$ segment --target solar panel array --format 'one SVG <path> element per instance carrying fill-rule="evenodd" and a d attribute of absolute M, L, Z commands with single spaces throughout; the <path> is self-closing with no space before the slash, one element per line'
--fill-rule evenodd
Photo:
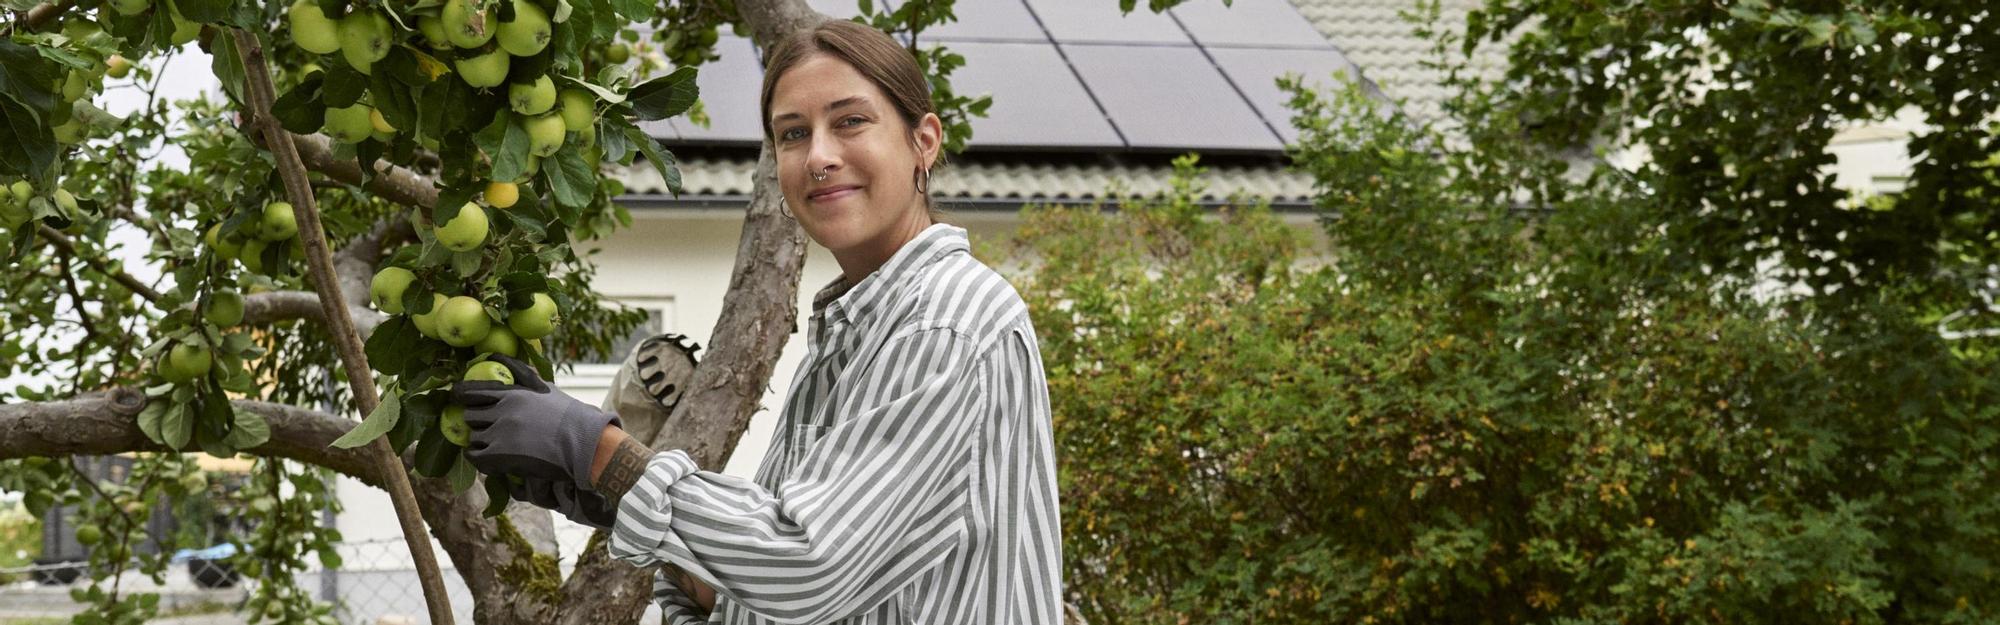
<path fill-rule="evenodd" d="M 953 74 L 953 87 L 962 95 L 991 94 L 995 100 L 986 117 L 972 120 L 974 151 L 1183 151 L 1277 153 L 1296 136 L 1275 78 L 1291 72 L 1322 88 L 1331 87 L 1336 71 L 1358 76 L 1358 69 L 1285 0 L 1236 0 L 1227 8 L 1218 0 L 1196 0 L 1159 15 L 1143 9 L 1122 16 L 1114 0 L 956 0 L 957 20 L 920 33 L 920 45 L 939 43 L 964 56 L 968 64 Z M 757 100 L 763 73 L 750 41 L 725 35 L 719 44 L 720 60 L 703 67 L 698 82 L 712 125 L 704 129 L 679 118 L 647 129 L 662 140 L 711 145 L 754 145 L 762 139 Z M 839 19 L 857 15 L 857 0 L 808 0 L 812 8 Z M 877 0 L 877 5 L 893 11 L 896 0 Z"/>

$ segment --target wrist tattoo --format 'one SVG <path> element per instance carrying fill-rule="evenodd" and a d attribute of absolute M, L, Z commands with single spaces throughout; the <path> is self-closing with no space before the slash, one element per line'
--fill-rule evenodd
<path fill-rule="evenodd" d="M 597 490 L 614 506 L 631 487 L 638 481 L 653 453 L 651 449 L 629 437 L 622 440 L 598 478 Z"/>

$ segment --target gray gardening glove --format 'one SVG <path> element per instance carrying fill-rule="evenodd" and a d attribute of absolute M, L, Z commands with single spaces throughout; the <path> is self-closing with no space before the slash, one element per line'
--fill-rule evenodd
<path fill-rule="evenodd" d="M 505 474 L 571 483 L 579 490 L 594 491 L 590 473 L 599 440 L 605 425 L 623 426 L 617 415 L 589 406 L 548 386 L 528 364 L 509 357 L 496 355 L 491 358 L 507 367 L 514 377 L 513 385 L 495 381 L 463 381 L 455 383 L 452 392 L 453 401 L 466 407 L 465 420 L 472 431 L 466 456 L 478 470 L 489 475 Z"/>
<path fill-rule="evenodd" d="M 615 505 L 596 492 L 578 489 L 570 482 L 527 477 L 518 479 L 509 490 L 512 498 L 558 512 L 575 522 L 603 529 L 611 529 L 616 517 Z M 505 479 L 502 475 L 492 479 Z"/>

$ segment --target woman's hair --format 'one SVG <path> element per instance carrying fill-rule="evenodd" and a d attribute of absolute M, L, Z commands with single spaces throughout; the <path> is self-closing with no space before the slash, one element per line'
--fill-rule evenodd
<path fill-rule="evenodd" d="M 831 19 L 787 37 L 774 46 L 767 62 L 761 93 L 761 122 L 767 139 L 773 139 L 770 116 L 775 87 L 783 74 L 816 55 L 826 55 L 845 62 L 885 93 L 907 128 L 914 130 L 925 115 L 935 113 L 927 82 L 911 53 L 886 34 L 869 26 L 847 20 Z M 943 213 L 936 209 L 927 192 L 923 198 L 933 222 L 942 222 Z M 944 155 L 941 151 L 932 172 L 944 165 Z"/>

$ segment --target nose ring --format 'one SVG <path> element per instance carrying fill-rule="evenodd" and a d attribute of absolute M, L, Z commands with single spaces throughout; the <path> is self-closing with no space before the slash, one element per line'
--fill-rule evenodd
<path fill-rule="evenodd" d="M 822 182 L 828 179 L 828 175 L 824 168 L 808 172 L 814 181 Z"/>

